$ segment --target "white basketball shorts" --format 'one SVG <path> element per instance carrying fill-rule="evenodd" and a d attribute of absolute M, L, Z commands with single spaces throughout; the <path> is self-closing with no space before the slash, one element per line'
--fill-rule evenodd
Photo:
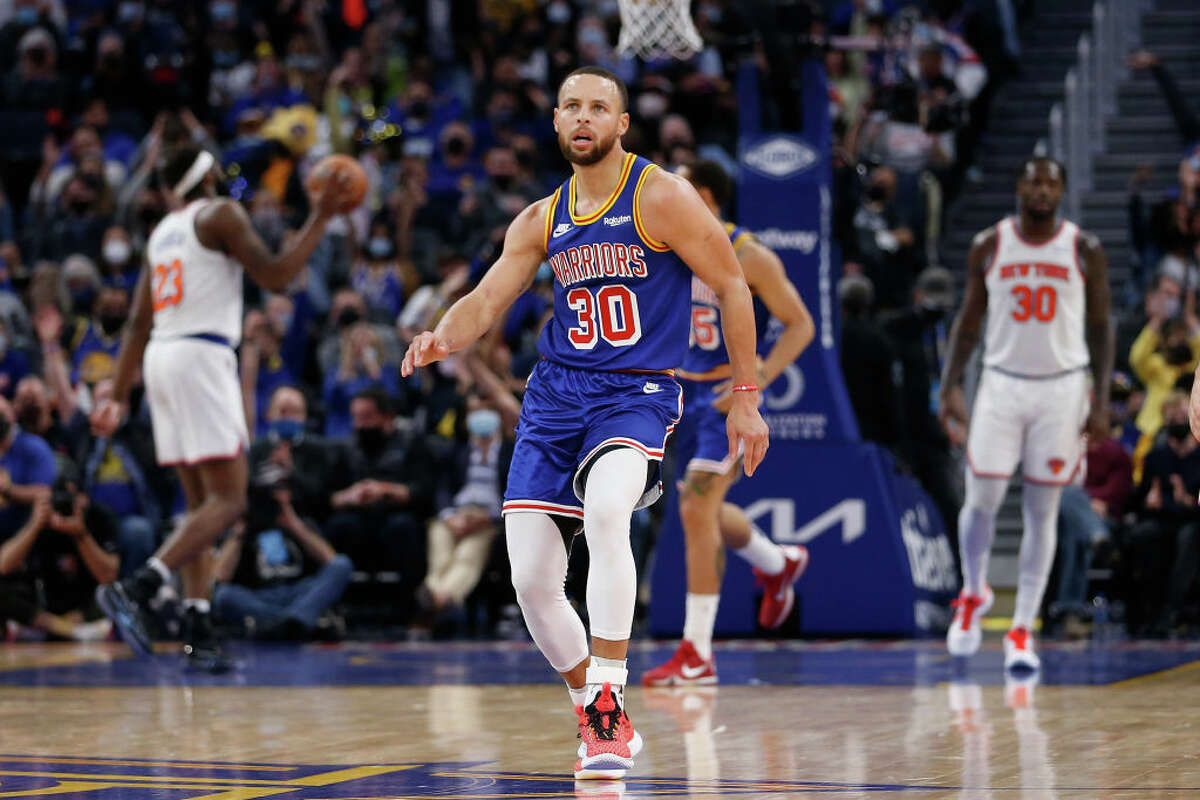
<path fill-rule="evenodd" d="M 1090 377 L 1085 369 L 1046 379 L 1022 378 L 985 368 L 970 420 L 967 448 L 968 467 L 978 477 L 1010 478 L 1020 462 L 1026 481 L 1048 485 L 1066 485 L 1072 482 L 1080 466 L 1084 451 L 1081 433 L 1089 411 Z"/>
<path fill-rule="evenodd" d="M 249 442 L 235 352 L 228 346 L 200 339 L 185 337 L 165 340 L 150 340 L 144 353 L 143 370 L 151 416 L 157 460 L 160 465 L 192 465 L 200 462 L 233 458 L 248 447 Z"/>

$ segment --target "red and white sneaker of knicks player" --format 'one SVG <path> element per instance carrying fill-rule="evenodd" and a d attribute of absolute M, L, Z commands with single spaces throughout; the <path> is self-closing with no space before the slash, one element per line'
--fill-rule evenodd
<path fill-rule="evenodd" d="M 804 572 L 809 562 L 809 554 L 806 548 L 802 546 L 784 545 L 780 547 L 785 557 L 785 565 L 782 571 L 775 575 L 768 575 L 755 567 L 754 574 L 757 580 L 765 589 L 758 616 L 759 626 L 770 629 L 777 628 L 786 620 L 794 605 L 794 585 Z"/>
<path fill-rule="evenodd" d="M 594 779 L 607 780 L 620 780 L 632 766 L 634 757 L 641 751 L 644 742 L 618 701 L 610 683 L 604 683 L 593 701 L 585 707 L 577 706 L 580 742 L 573 776 L 578 780 Z"/>
<path fill-rule="evenodd" d="M 984 586 L 983 594 L 979 595 L 967 594 L 964 589 L 951 605 L 956 611 L 946 637 L 948 651 L 953 656 L 970 656 L 978 651 L 982 638 L 981 618 L 993 605 L 994 595 L 990 587 Z"/>
<path fill-rule="evenodd" d="M 1005 662 L 1005 669 L 1011 671 L 1035 671 L 1040 669 L 1040 659 L 1035 652 L 1033 635 L 1027 628 L 1018 627 L 1010 630 L 1004 638 Z"/>
<path fill-rule="evenodd" d="M 670 660 L 643 675 L 642 682 L 644 686 L 652 687 L 673 686 L 694 686 L 713 685 L 718 682 L 713 659 L 703 659 L 689 640 L 684 639 Z"/>

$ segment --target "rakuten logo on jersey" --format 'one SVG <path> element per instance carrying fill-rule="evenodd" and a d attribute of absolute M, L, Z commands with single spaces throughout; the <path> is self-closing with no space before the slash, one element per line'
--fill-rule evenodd
<path fill-rule="evenodd" d="M 632 222 L 632 215 L 619 215 L 621 216 L 604 217 L 603 221 L 605 226 L 618 226 Z"/>
<path fill-rule="evenodd" d="M 815 231 L 789 231 L 776 228 L 770 228 L 762 231 L 755 232 L 755 237 L 765 246 L 773 250 L 793 250 L 808 254 L 814 253 L 819 243 L 819 234 Z"/>

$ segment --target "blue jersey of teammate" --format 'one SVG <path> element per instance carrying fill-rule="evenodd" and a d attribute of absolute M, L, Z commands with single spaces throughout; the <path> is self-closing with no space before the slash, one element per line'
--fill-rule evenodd
<path fill-rule="evenodd" d="M 680 367 L 685 373 L 702 374 L 729 363 L 722 336 L 721 313 L 718 299 L 713 291 L 698 276 L 693 276 L 691 283 L 691 324 L 688 351 Z M 752 234 L 739 226 L 727 221 L 724 225 L 735 251 L 742 243 L 752 238 Z"/>
<path fill-rule="evenodd" d="M 603 206 L 585 218 L 575 215 L 575 177 L 563 183 L 551 198 L 545 229 L 547 258 L 556 278 L 554 314 L 541 333 L 538 350 L 549 360 L 569 367 L 606 371 L 675 369 L 684 359 L 688 345 L 688 306 L 679 300 L 688 293 L 693 273 L 669 247 L 648 237 L 640 216 L 639 195 L 648 175 L 657 165 L 628 153 L 616 189 Z"/>

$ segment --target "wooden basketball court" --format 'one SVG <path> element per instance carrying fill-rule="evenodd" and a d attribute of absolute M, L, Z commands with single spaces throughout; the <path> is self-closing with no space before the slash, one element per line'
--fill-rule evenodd
<path fill-rule="evenodd" d="M 1200 796 L 1200 644 L 1115 643 L 1105 646 L 1062 645 L 1044 647 L 1045 683 L 1004 681 L 997 643 L 991 643 L 967 665 L 952 663 L 938 642 L 729 643 L 717 650 L 723 685 L 710 690 L 629 690 L 629 710 L 647 743 L 634 771 L 621 783 L 576 783 L 571 776 L 577 728 L 565 693 L 531 645 L 503 643 L 240 648 L 241 670 L 226 676 L 188 675 L 174 654 L 135 662 L 122 645 L 0 645 L 0 797 L 173 798 L 552 798 L 909 796 L 936 798 L 1132 798 Z M 646 644 L 631 654 L 631 674 L 639 673 L 669 653 L 669 646 Z"/>

